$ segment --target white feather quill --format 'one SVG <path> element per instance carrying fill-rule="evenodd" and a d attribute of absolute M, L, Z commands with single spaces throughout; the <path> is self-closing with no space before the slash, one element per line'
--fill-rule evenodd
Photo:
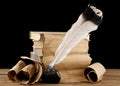
<path fill-rule="evenodd" d="M 65 36 L 63 40 L 57 49 L 55 53 L 55 58 L 51 63 L 49 66 L 52 67 L 56 64 L 58 64 L 65 59 L 65 58 L 76 45 L 82 40 L 91 32 L 95 30 L 97 30 L 98 26 L 98 24 L 96 24 L 92 21 L 90 20 L 86 20 L 85 16 L 82 15 L 84 14 L 81 14 L 76 22 L 72 25 L 71 29 L 70 29 L 67 31 Z M 91 7 L 95 12 L 96 15 L 99 11 L 99 14 L 97 15 L 101 17 L 102 15 L 103 14 L 99 15 L 101 12 L 100 10 L 95 8 L 96 7 L 91 6 Z"/>

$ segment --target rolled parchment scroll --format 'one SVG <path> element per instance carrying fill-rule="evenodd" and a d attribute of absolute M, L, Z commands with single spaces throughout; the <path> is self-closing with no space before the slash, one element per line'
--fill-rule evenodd
<path fill-rule="evenodd" d="M 29 83 L 29 82 L 33 76 L 35 72 L 36 69 L 35 65 L 31 64 L 30 64 L 26 66 L 20 70 L 20 71 L 16 76 L 16 81 L 20 82 L 21 83 L 25 84 Z"/>
<path fill-rule="evenodd" d="M 33 84 L 40 81 L 41 79 L 42 74 L 44 67 L 42 66 L 45 66 L 41 63 L 37 61 L 35 61 L 35 60 L 25 56 L 21 56 L 21 58 L 15 66 L 8 71 L 8 78 L 11 80 L 16 81 L 22 84 Z"/>
<path fill-rule="evenodd" d="M 26 66 L 26 64 L 23 60 L 19 60 L 17 64 L 11 68 L 8 72 L 8 78 L 11 80 L 16 80 L 14 78 L 21 69 Z"/>
<path fill-rule="evenodd" d="M 104 75 L 104 74 L 106 71 L 105 67 L 101 64 L 102 63 L 97 62 L 95 63 L 94 63 L 87 67 L 84 71 L 85 78 L 92 83 L 96 83 L 101 81 L 103 79 Z"/>

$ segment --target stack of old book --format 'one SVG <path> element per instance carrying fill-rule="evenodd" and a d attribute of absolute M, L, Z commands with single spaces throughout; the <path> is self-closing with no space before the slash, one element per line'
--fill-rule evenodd
<path fill-rule="evenodd" d="M 30 34 L 30 38 L 33 42 L 33 46 L 31 47 L 33 47 L 33 51 L 31 52 L 30 53 L 30 57 L 34 59 L 35 60 L 37 60 L 42 61 L 43 55 L 43 50 L 44 40 L 45 42 L 44 34 Z"/>
<path fill-rule="evenodd" d="M 80 81 L 82 77 L 83 78 L 82 81 L 84 78 L 84 72 L 85 68 L 91 64 L 91 60 L 92 60 L 88 53 L 89 45 L 89 34 L 88 36 L 72 49 L 72 50 L 67 56 L 60 64 L 56 65 L 55 64 L 55 68 L 59 71 L 60 71 L 62 77 L 63 76 L 64 78 L 61 79 L 61 82 L 65 80 L 65 77 L 69 76 L 70 79 L 71 77 L 71 81 L 74 82 L 72 79 L 74 77 L 78 76 L 78 81 Z M 42 61 L 44 64 L 46 68 L 52 61 L 53 61 L 55 57 L 54 56 L 56 50 L 62 41 L 64 37 L 65 33 L 66 32 L 39 32 L 31 31 L 30 34 L 30 39 L 34 40 L 33 41 L 33 52 L 31 52 L 31 57 L 35 57 L 36 56 L 41 58 L 41 56 L 43 60 Z M 43 48 L 43 44 L 44 42 L 44 46 Z M 45 41 L 40 41 L 43 40 Z"/>

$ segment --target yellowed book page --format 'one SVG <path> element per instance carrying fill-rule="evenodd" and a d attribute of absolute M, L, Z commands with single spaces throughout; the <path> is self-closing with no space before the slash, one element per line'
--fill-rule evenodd
<path fill-rule="evenodd" d="M 43 46 L 44 42 L 42 41 L 33 41 L 33 46 L 31 47 L 36 48 L 43 48 Z"/>
<path fill-rule="evenodd" d="M 34 54 L 38 55 L 39 56 L 43 56 L 43 49 L 41 48 L 34 48 L 33 46 L 33 50 Z"/>

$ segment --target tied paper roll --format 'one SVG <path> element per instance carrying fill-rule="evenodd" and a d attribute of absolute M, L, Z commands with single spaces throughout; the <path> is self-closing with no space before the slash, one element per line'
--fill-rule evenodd
<path fill-rule="evenodd" d="M 85 78 L 91 82 L 91 83 L 95 83 L 100 82 L 103 78 L 104 74 L 106 71 L 106 70 L 102 64 L 98 62 L 97 62 L 95 63 L 94 63 L 87 67 L 84 71 Z"/>

